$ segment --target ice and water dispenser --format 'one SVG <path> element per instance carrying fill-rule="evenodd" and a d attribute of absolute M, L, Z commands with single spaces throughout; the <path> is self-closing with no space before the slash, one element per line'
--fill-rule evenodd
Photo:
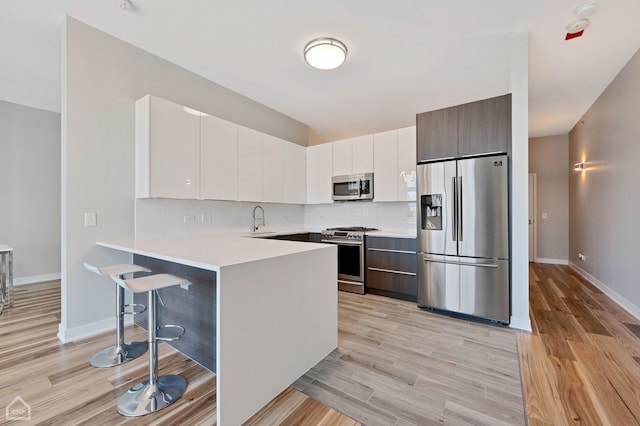
<path fill-rule="evenodd" d="M 426 230 L 442 230 L 442 202 L 443 194 L 427 194 L 420 196 L 421 208 L 421 229 Z"/>

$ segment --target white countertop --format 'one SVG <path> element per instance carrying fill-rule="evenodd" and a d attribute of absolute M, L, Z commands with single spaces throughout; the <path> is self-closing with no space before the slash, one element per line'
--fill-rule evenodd
<path fill-rule="evenodd" d="M 246 238 L 249 234 L 247 232 L 246 236 L 230 235 L 225 234 L 195 237 L 166 237 L 150 239 L 136 239 L 102 242 L 96 242 L 98 246 L 109 248 L 204 269 L 219 272 L 222 267 L 251 262 L 303 252 L 327 248 L 326 244 L 273 240 L 261 238 Z M 272 233 L 263 236 L 271 236 L 276 234 Z M 254 234 L 255 237 L 262 234 Z"/>

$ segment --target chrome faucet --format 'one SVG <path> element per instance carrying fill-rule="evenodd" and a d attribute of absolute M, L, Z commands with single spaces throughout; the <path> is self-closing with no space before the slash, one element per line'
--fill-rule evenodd
<path fill-rule="evenodd" d="M 263 208 L 259 205 L 258 205 L 254 207 L 253 212 L 253 225 L 251 229 L 252 232 L 256 232 L 259 228 L 261 226 L 265 227 L 265 213 Z M 260 217 L 256 217 L 256 210 L 258 209 L 262 212 L 262 216 Z M 262 223 L 257 225 L 256 224 L 256 219 L 260 219 Z"/>

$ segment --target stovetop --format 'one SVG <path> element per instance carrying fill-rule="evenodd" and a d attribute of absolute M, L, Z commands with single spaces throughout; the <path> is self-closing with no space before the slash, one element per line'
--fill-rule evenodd
<path fill-rule="evenodd" d="M 350 227 L 343 227 L 327 228 L 326 231 L 336 231 L 355 232 L 361 232 L 376 231 L 379 229 L 375 228 L 366 227 L 358 226 L 354 226 Z"/>

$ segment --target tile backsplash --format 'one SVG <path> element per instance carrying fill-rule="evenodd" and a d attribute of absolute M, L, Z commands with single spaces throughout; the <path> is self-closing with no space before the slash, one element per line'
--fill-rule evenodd
<path fill-rule="evenodd" d="M 252 213 L 256 205 L 262 206 L 265 212 L 266 230 L 273 229 L 299 229 L 304 227 L 304 206 L 286 204 L 199 200 L 153 199 L 136 199 L 136 211 L 135 230 L 136 238 L 149 238 L 165 236 L 180 236 L 203 235 L 224 232 L 249 232 L 253 222 Z"/>
<path fill-rule="evenodd" d="M 265 212 L 265 230 L 279 230 L 308 228 L 320 230 L 327 227 L 346 226 L 366 226 L 389 230 L 414 230 L 416 226 L 416 204 L 411 202 L 376 203 L 368 201 L 346 202 L 318 205 L 293 205 L 289 204 L 199 200 L 153 199 L 136 199 L 135 238 L 150 238 L 168 236 L 184 236 L 203 235 L 224 232 L 249 232 L 253 223 L 252 212 L 256 205 L 262 206 Z"/>
<path fill-rule="evenodd" d="M 383 203 L 367 201 L 353 201 L 351 202 L 337 202 L 332 204 L 306 205 L 304 209 L 304 225 L 307 229 L 343 226 L 366 226 L 389 230 L 416 230 L 416 202 L 395 202 Z"/>

